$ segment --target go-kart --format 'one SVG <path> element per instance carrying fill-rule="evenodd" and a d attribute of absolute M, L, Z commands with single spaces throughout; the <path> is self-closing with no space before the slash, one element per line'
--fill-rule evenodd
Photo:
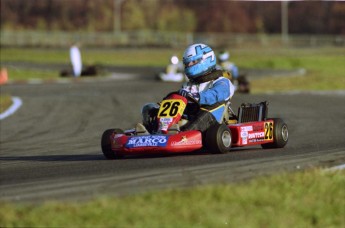
<path fill-rule="evenodd" d="M 167 66 L 163 72 L 159 72 L 156 76 L 156 79 L 160 81 L 167 82 L 183 82 L 188 81 L 188 79 L 184 73 L 184 67 L 182 63 L 180 62 L 176 56 L 173 56 L 171 59 L 171 64 L 167 65 Z"/>
<path fill-rule="evenodd" d="M 239 78 L 234 79 L 233 82 L 236 87 L 236 91 L 240 93 L 250 93 L 250 83 L 245 74 L 241 74 L 237 77 Z"/>
<path fill-rule="evenodd" d="M 221 123 L 214 124 L 204 132 L 197 130 L 181 130 L 188 120 L 182 118 L 188 102 L 197 104 L 198 102 L 192 97 L 184 97 L 175 92 L 168 95 L 161 103 L 158 111 L 152 116 L 150 124 L 149 131 L 142 131 L 135 128 L 124 131 L 121 129 L 109 129 L 104 132 L 101 139 L 101 146 L 104 156 L 108 159 L 114 159 L 129 155 L 164 153 L 170 154 L 179 153 L 184 153 L 198 151 L 208 151 L 211 153 L 226 153 L 230 151 L 232 147 L 237 147 L 259 145 L 263 148 L 281 148 L 285 146 L 288 141 L 288 128 L 286 123 L 280 118 L 267 118 L 268 106 L 268 102 L 263 102 L 256 104 L 243 104 L 239 107 L 237 116 L 230 107 L 230 102 L 224 103 L 224 110 Z"/>
<path fill-rule="evenodd" d="M 166 67 L 165 71 L 161 72 L 160 72 L 156 75 L 156 79 L 160 81 L 167 82 L 184 82 L 189 80 L 185 74 L 184 75 L 183 68 L 182 69 L 176 64 L 171 64 Z"/>
<path fill-rule="evenodd" d="M 181 72 L 160 72 L 159 74 L 158 72 L 156 79 L 160 81 L 167 82 L 184 82 L 188 80 L 186 76 Z"/>

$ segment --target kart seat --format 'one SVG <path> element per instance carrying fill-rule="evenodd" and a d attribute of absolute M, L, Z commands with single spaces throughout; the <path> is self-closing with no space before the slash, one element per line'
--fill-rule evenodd
<path fill-rule="evenodd" d="M 149 133 L 144 125 L 140 123 L 137 123 L 135 129 L 137 135 L 148 135 L 151 133 Z"/>
<path fill-rule="evenodd" d="M 178 125 L 181 129 L 181 127 L 188 123 L 188 120 L 186 119 L 181 118 L 179 122 L 178 121 Z"/>
<path fill-rule="evenodd" d="M 225 123 L 228 124 L 232 124 L 237 123 L 238 119 L 238 118 L 234 112 L 231 107 L 231 103 L 229 99 L 227 102 L 226 100 L 224 112 L 223 114 L 223 118 L 222 118 Z"/>

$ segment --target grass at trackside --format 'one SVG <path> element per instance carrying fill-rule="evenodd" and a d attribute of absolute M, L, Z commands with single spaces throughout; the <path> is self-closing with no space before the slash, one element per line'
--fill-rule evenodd
<path fill-rule="evenodd" d="M 18 204 L 2 203 L 2 208 L 0 212 L 0 226 L 5 227 L 95 227 L 227 227 L 345 227 L 345 221 L 344 217 L 345 211 L 345 171 L 332 172 L 321 170 L 313 170 L 290 174 L 282 174 L 274 176 L 258 178 L 246 183 L 238 184 L 218 185 L 211 187 L 198 187 L 193 189 L 164 191 L 160 192 L 119 198 L 115 197 L 102 198 L 82 203 L 47 202 L 42 204 Z"/>
<path fill-rule="evenodd" d="M 286 77 L 271 77 L 252 81 L 252 92 L 278 91 L 299 90 L 330 90 L 345 89 L 345 47 L 325 47 L 323 48 L 242 48 L 238 48 L 230 50 L 232 60 L 241 68 L 292 69 L 304 68 L 308 71 L 304 76 Z M 106 65 L 131 66 L 164 66 L 169 63 L 170 55 L 175 54 L 181 57 L 183 49 L 176 50 L 170 49 L 81 49 L 83 61 L 85 65 L 95 64 Z M 22 61 L 40 63 L 60 63 L 69 64 L 69 56 L 68 49 L 48 49 L 44 50 L 40 49 L 26 49 L 2 48 L 1 55 L 1 61 Z M 11 79 L 40 78 L 59 78 L 59 72 L 18 69 L 9 67 L 9 74 Z"/>
<path fill-rule="evenodd" d="M 254 56 L 259 59 L 254 61 L 251 57 L 250 63 L 246 63 L 247 56 L 251 56 L 251 52 L 243 52 L 240 56 L 239 62 L 243 63 L 243 66 L 254 68 L 283 69 L 296 69 L 303 68 L 306 70 L 306 74 L 302 76 L 299 75 L 286 77 L 268 77 L 252 81 L 252 92 L 282 91 L 299 90 L 345 90 L 345 48 L 320 48 L 318 49 L 281 49 L 267 50 L 260 56 Z"/>
<path fill-rule="evenodd" d="M 102 49 L 81 49 L 83 65 L 104 65 L 127 66 L 165 66 L 170 60 L 171 54 L 175 52 L 170 49 L 120 49 L 116 50 Z M 42 49 L 26 48 L 22 49 L 16 48 L 2 48 L 0 54 L 2 62 L 28 62 L 26 63 L 52 64 L 56 63 L 61 64 L 70 65 L 69 54 L 69 49 Z M 11 66 L 4 66 L 2 67 L 7 67 L 9 76 L 10 79 L 21 80 L 33 78 L 48 79 L 54 79 L 59 78 L 60 72 L 47 69 L 42 70 L 36 69 L 19 68 Z"/>
<path fill-rule="evenodd" d="M 54 79 L 59 78 L 59 72 L 55 72 L 51 70 L 39 70 L 33 69 L 17 68 L 11 67 L 9 68 L 8 69 L 9 79 L 12 80 L 18 80 L 37 79 L 45 79 L 49 80 L 50 79 Z"/>
<path fill-rule="evenodd" d="M 137 49 L 133 48 L 123 49 L 85 49 L 81 48 L 82 60 L 85 65 L 92 64 L 117 65 L 120 66 L 165 66 L 170 60 L 171 54 L 180 54 L 184 50 L 160 49 Z M 17 48 L 2 48 L 1 57 L 1 61 L 22 61 L 36 63 L 53 63 L 68 64 L 70 63 L 69 56 L 69 49 L 45 49 L 25 48 L 21 49 Z"/>
<path fill-rule="evenodd" d="M 5 94 L 1 94 L 0 99 L 0 113 L 2 113 L 8 109 L 12 104 L 12 100 L 10 95 Z"/>

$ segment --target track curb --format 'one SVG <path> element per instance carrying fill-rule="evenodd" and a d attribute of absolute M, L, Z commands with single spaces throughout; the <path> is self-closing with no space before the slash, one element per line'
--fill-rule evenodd
<path fill-rule="evenodd" d="M 22 100 L 18 97 L 13 97 L 11 98 L 13 103 L 7 110 L 2 113 L 0 113 L 0 120 L 2 120 L 15 113 L 22 105 Z"/>

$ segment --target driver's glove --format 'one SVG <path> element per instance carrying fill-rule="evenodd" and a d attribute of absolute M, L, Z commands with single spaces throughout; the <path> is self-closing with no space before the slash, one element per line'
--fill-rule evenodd
<path fill-rule="evenodd" d="M 187 98 L 187 97 L 191 97 L 195 99 L 197 101 L 199 101 L 200 97 L 199 93 L 191 93 L 184 89 L 180 89 L 178 92 L 180 95 Z"/>
<path fill-rule="evenodd" d="M 178 94 L 184 97 L 189 97 L 187 96 L 191 93 L 189 92 L 188 91 L 184 89 L 180 89 L 178 92 Z"/>

